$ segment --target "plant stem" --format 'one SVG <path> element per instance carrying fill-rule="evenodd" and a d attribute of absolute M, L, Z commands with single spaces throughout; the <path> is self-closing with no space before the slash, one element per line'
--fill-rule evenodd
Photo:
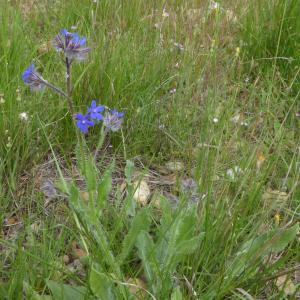
<path fill-rule="evenodd" d="M 65 97 L 68 97 L 68 95 L 63 91 L 57 87 L 45 80 L 43 81 L 45 85 L 49 87 L 49 88 L 53 90 L 59 94 Z"/>
<path fill-rule="evenodd" d="M 98 154 L 101 149 L 103 145 L 103 143 L 107 134 L 107 132 L 104 127 L 102 124 L 100 136 L 96 149 L 94 156 L 94 160 L 96 164 Z"/>
<path fill-rule="evenodd" d="M 72 115 L 72 117 L 74 116 L 75 112 L 73 104 L 71 97 L 72 90 L 71 83 L 71 63 L 67 57 L 66 58 L 66 68 L 67 68 L 66 72 L 67 76 L 67 98 L 70 111 Z"/>

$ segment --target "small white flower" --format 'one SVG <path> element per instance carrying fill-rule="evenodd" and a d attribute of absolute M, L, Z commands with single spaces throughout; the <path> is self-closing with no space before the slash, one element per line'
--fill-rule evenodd
<path fill-rule="evenodd" d="M 250 125 L 246 122 L 242 121 L 240 124 L 242 125 L 240 126 L 248 127 Z"/>
<path fill-rule="evenodd" d="M 180 50 L 180 51 L 184 51 L 184 46 L 182 44 L 178 43 L 176 43 L 175 41 L 174 46 Z"/>
<path fill-rule="evenodd" d="M 28 117 L 29 118 L 27 113 L 25 112 L 23 112 L 19 114 L 19 118 L 23 121 L 28 121 Z"/>
<path fill-rule="evenodd" d="M 235 166 L 234 168 L 234 172 L 237 174 L 239 174 L 243 173 L 243 171 L 239 166 Z"/>
<path fill-rule="evenodd" d="M 226 175 L 233 181 L 235 181 L 239 174 L 240 176 L 243 172 L 243 170 L 238 166 L 234 166 L 233 170 L 232 168 L 231 168 L 226 171 Z"/>
<path fill-rule="evenodd" d="M 174 88 L 169 91 L 171 95 L 172 94 L 175 94 L 177 90 L 178 89 Z"/>
<path fill-rule="evenodd" d="M 215 117 L 214 119 L 213 117 L 213 123 L 215 123 L 215 124 L 219 122 L 219 119 Z"/>
<path fill-rule="evenodd" d="M 235 174 L 233 170 L 234 169 L 229 169 L 226 171 L 226 175 L 232 180 L 236 179 L 235 178 Z"/>
<path fill-rule="evenodd" d="M 231 118 L 231 121 L 235 124 L 237 124 L 240 118 L 240 114 L 239 114 L 235 115 L 235 116 Z"/>
<path fill-rule="evenodd" d="M 209 9 L 210 11 L 217 10 L 220 8 L 220 4 L 219 3 L 212 0 L 211 0 L 209 5 Z"/>
<path fill-rule="evenodd" d="M 169 13 L 167 12 L 165 8 L 163 10 L 162 17 L 165 17 L 163 18 L 169 17 Z"/>
<path fill-rule="evenodd" d="M 161 27 L 161 23 L 155 23 L 154 26 L 156 29 L 160 29 Z"/>

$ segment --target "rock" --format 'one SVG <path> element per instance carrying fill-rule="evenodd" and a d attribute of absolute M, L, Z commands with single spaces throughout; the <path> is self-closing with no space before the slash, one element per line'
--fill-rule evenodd
<path fill-rule="evenodd" d="M 170 161 L 165 164 L 165 167 L 172 172 L 179 172 L 183 170 L 184 168 L 184 166 L 182 162 L 178 161 Z"/>
<path fill-rule="evenodd" d="M 86 191 L 80 191 L 80 197 L 84 202 L 88 202 L 89 200 L 89 193 Z"/>
<path fill-rule="evenodd" d="M 146 205 L 151 193 L 150 190 L 150 189 L 146 181 L 144 180 L 136 180 L 133 184 L 135 192 L 134 193 L 133 198 L 139 203 L 143 206 L 145 206 Z"/>
<path fill-rule="evenodd" d="M 147 295 L 146 290 L 147 289 L 146 285 L 144 281 L 138 278 L 130 278 L 127 280 L 128 286 L 128 290 L 129 288 L 130 293 L 136 297 L 136 299 L 146 299 Z"/>
<path fill-rule="evenodd" d="M 283 291 L 285 295 L 286 296 L 290 296 L 294 295 L 296 291 L 296 287 L 292 281 L 292 280 L 287 278 L 287 275 L 283 275 L 283 276 L 278 277 L 275 283 L 279 291 Z"/>
<path fill-rule="evenodd" d="M 88 255 L 86 251 L 80 248 L 80 247 L 74 240 L 72 243 L 72 256 L 77 259 L 79 259 Z"/>
<path fill-rule="evenodd" d="M 68 255 L 63 255 L 62 259 L 65 264 L 68 264 L 70 261 L 70 259 Z"/>

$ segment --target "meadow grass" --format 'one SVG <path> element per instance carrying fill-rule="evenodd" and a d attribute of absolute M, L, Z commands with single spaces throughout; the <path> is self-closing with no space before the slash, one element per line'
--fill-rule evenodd
<path fill-rule="evenodd" d="M 250 1 L 238 4 L 234 1 L 213 2 L 205 1 L 107 1 L 46 1 L 0 1 L 0 115 L 0 174 L 1 180 L 0 299 L 165 299 L 278 299 L 299 296 L 299 212 L 300 198 L 299 179 L 300 173 L 299 122 L 300 118 L 298 49 L 299 9 L 296 1 Z M 44 78 L 65 88 L 65 70 L 50 42 L 62 27 L 71 29 L 86 37 L 92 50 L 88 60 L 72 67 L 73 98 L 77 111 L 84 111 L 92 99 L 126 113 L 122 131 L 110 136 L 110 146 L 102 151 L 100 161 L 94 163 L 88 151 L 78 152 L 76 132 L 65 100 L 50 90 L 32 94 L 23 83 L 20 75 L 33 60 Z M 179 198 L 178 206 L 173 209 L 159 182 L 151 185 L 151 193 L 158 196 L 159 206 L 152 200 L 144 207 L 134 201 L 136 173 L 157 173 L 169 161 L 181 161 L 185 168 L 171 174 L 176 180 L 167 190 Z M 49 202 L 40 189 L 43 171 L 55 183 L 61 196 Z M 191 194 L 183 192 L 180 181 L 192 177 L 197 184 L 198 203 L 191 204 Z M 86 147 L 94 152 L 100 132 L 95 127 L 86 137 Z M 19 119 L 22 112 L 28 113 L 29 121 Z M 127 191 L 124 198 L 123 180 Z"/>

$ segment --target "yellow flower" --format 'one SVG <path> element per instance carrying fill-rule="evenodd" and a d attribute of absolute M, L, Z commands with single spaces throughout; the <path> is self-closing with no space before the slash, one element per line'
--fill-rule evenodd
<path fill-rule="evenodd" d="M 280 214 L 277 212 L 276 213 L 274 216 L 275 224 L 278 225 L 279 225 L 281 218 Z"/>

